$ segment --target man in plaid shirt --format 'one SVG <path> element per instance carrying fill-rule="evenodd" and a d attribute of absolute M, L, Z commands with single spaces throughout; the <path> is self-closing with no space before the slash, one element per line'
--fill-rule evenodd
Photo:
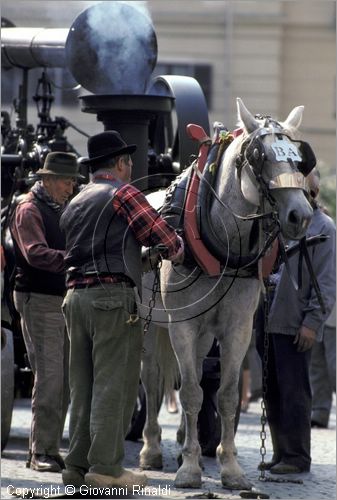
<path fill-rule="evenodd" d="M 107 131 L 89 138 L 88 145 L 89 162 L 93 176 L 92 180 L 70 203 L 61 218 L 61 229 L 65 232 L 66 240 L 67 294 L 63 304 L 63 310 L 70 335 L 70 378 L 71 400 L 70 427 L 70 449 L 65 461 L 67 467 L 63 472 L 63 483 L 78 486 L 85 484 L 100 487 L 120 487 L 145 486 L 147 478 L 144 474 L 136 474 L 123 468 L 124 442 L 132 416 L 138 390 L 143 334 L 140 320 L 137 315 L 136 288 L 141 296 L 141 246 L 152 247 L 160 244 L 166 247 L 164 258 L 181 263 L 184 257 L 183 241 L 149 204 L 143 194 L 130 184 L 132 165 L 131 155 L 136 149 L 136 145 L 127 145 L 117 131 Z"/>

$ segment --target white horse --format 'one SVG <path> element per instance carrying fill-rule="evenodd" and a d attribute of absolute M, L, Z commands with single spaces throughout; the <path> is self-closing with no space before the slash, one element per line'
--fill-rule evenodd
<path fill-rule="evenodd" d="M 303 106 L 295 107 L 283 123 L 279 123 L 269 117 L 254 118 L 238 97 L 237 102 L 238 116 L 242 131 L 227 148 L 220 162 L 209 209 L 212 232 L 209 239 L 216 238 L 216 243 L 225 254 L 220 276 L 210 277 L 197 267 L 178 266 L 164 260 L 160 272 L 161 297 L 164 309 L 159 304 L 159 296 L 152 317 L 163 326 L 167 318 L 170 339 L 178 361 L 181 379 L 180 397 L 185 423 L 186 432 L 182 452 L 183 462 L 176 474 L 175 486 L 182 488 L 197 488 L 201 487 L 200 447 L 197 437 L 197 420 L 203 396 L 199 383 L 202 375 L 202 363 L 210 348 L 215 336 L 220 343 L 221 382 L 217 397 L 222 429 L 221 440 L 217 449 L 222 485 L 231 489 L 246 489 L 252 486 L 245 476 L 236 459 L 234 441 L 234 421 L 238 398 L 238 384 L 240 368 L 251 338 L 253 317 L 261 290 L 261 281 L 248 267 L 242 268 L 253 253 L 257 254 L 263 245 L 265 235 L 261 229 L 258 237 L 253 237 L 254 219 L 244 218 L 248 215 L 273 212 L 267 230 L 268 234 L 279 228 L 286 239 L 300 239 L 304 234 L 313 213 L 304 192 L 304 177 L 299 171 L 304 164 L 304 153 L 293 140 L 302 118 Z M 148 399 L 149 416 L 144 429 L 144 444 L 140 458 L 141 468 L 161 467 L 160 430 L 151 398 L 155 397 L 158 378 L 149 375 L 145 361 L 143 368 L 143 381 Z M 149 273 L 144 276 L 145 297 L 149 296 L 153 275 Z M 148 350 L 148 358 L 154 367 L 155 359 Z"/>

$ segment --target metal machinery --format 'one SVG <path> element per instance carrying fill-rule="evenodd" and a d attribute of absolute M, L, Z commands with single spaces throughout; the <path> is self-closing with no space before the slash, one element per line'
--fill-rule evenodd
<path fill-rule="evenodd" d="M 185 130 L 188 123 L 198 123 L 209 133 L 208 111 L 203 93 L 197 81 L 190 77 L 167 75 L 151 78 L 157 59 L 157 40 L 153 25 L 147 14 L 136 6 L 119 2 L 101 2 L 83 11 L 74 21 L 69 29 L 17 28 L 7 21 L 3 20 L 1 54 L 3 70 L 10 71 L 14 66 L 22 69 L 22 80 L 15 105 L 16 121 L 14 128 L 7 112 L 2 112 L 2 166 L 1 170 L 2 188 L 2 243 L 7 263 L 4 274 L 3 304 L 9 308 L 10 313 L 2 326 L 2 367 L 7 366 L 2 387 L 10 387 L 9 391 L 1 391 L 6 396 L 2 402 L 2 449 L 7 442 L 13 403 L 13 353 L 11 331 L 14 336 L 14 361 L 16 368 L 16 380 L 27 371 L 22 350 L 17 345 L 20 341 L 21 335 L 17 333 L 19 323 L 11 304 L 11 276 L 14 264 L 7 227 L 10 212 L 15 204 L 15 197 L 27 191 L 36 171 L 42 164 L 49 151 L 75 151 L 63 133 L 70 126 L 83 133 L 79 128 L 62 117 L 51 118 L 50 112 L 53 99 L 52 87 L 48 77 L 48 68 L 61 67 L 69 70 L 79 85 L 90 93 L 79 98 L 82 112 L 95 114 L 104 130 L 117 129 L 128 143 L 136 143 L 138 147 L 134 157 L 133 180 L 139 188 L 146 191 L 165 186 L 186 166 L 190 164 L 190 157 L 198 153 L 198 145 L 187 137 Z M 33 99 L 37 105 L 39 121 L 35 127 L 27 122 L 28 85 L 29 71 L 33 68 L 41 68 L 41 73 Z M 81 159 L 77 153 L 82 173 Z"/>

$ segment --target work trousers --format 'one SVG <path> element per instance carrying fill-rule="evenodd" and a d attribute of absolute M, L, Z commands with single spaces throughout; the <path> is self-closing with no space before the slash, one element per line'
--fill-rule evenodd
<path fill-rule="evenodd" d="M 37 293 L 18 292 L 14 291 L 14 304 L 20 315 L 22 332 L 29 361 L 34 377 L 34 383 L 32 393 L 32 420 L 29 446 L 32 453 L 40 454 L 55 455 L 59 453 L 60 444 L 69 403 L 68 367 L 69 359 L 69 342 L 65 327 L 65 323 L 61 308 L 63 297 Z"/>
<path fill-rule="evenodd" d="M 93 472 L 118 477 L 122 472 L 122 463 L 124 456 L 124 441 L 130 424 L 138 393 L 143 336 L 140 320 L 136 314 L 135 290 L 124 282 L 80 289 L 69 289 L 64 301 L 63 309 L 70 338 L 70 382 L 71 400 L 69 429 L 70 439 L 70 449 L 65 461 L 67 468 Z"/>
<path fill-rule="evenodd" d="M 333 396 L 333 392 L 336 392 L 336 328 L 325 325 L 322 342 L 315 342 L 312 351 L 310 370 L 310 379 L 312 391 L 312 420 L 323 426 L 327 426 L 331 410 Z"/>
<path fill-rule="evenodd" d="M 309 369 L 311 350 L 303 352 L 298 352 L 293 335 L 277 334 L 269 334 L 269 344 L 267 370 L 267 389 L 265 399 L 268 423 L 270 429 L 273 447 L 273 461 L 278 462 L 282 461 L 288 464 L 295 465 L 306 471 L 310 470 L 311 459 L 310 455 L 311 425 L 311 392 L 309 376 Z M 263 360 L 263 332 L 260 331 L 257 337 L 257 348 L 260 355 Z"/>

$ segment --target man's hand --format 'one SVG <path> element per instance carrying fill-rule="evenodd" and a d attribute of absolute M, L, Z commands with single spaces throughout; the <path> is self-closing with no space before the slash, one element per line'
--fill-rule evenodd
<path fill-rule="evenodd" d="M 316 336 L 316 332 L 313 330 L 302 325 L 299 330 L 295 337 L 294 344 L 298 343 L 297 351 L 300 352 L 304 352 L 312 348 L 313 345 L 315 341 Z"/>
<path fill-rule="evenodd" d="M 172 264 L 182 264 L 184 260 L 184 242 L 182 238 L 178 235 L 178 238 L 180 242 L 180 247 L 177 253 L 174 257 L 174 258 L 169 259 L 174 263 Z"/>

